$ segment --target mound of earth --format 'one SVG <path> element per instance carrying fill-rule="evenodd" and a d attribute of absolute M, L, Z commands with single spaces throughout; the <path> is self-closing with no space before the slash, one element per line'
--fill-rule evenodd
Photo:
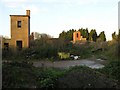
<path fill-rule="evenodd" d="M 109 79 L 107 77 L 100 73 L 96 72 L 96 71 L 86 67 L 87 68 L 78 68 L 80 69 L 76 68 L 76 69 L 74 68 L 67 73 L 62 77 L 59 78 L 56 82 L 56 87 L 59 88 L 116 88 L 117 86 L 117 84 L 115 80 Z"/>

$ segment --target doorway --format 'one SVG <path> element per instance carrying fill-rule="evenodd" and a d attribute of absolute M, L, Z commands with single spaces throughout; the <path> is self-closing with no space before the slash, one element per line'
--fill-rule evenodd
<path fill-rule="evenodd" d="M 22 48 L 22 41 L 16 41 L 16 43 L 17 49 L 21 50 Z"/>

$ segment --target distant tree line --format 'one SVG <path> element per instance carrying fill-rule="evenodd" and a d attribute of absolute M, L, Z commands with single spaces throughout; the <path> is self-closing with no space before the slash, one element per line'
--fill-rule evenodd
<path fill-rule="evenodd" d="M 87 41 L 92 41 L 96 42 L 98 40 L 102 41 L 106 41 L 106 36 L 104 31 L 100 32 L 100 34 L 98 35 L 95 29 L 91 29 L 90 33 L 89 31 L 88 33 L 88 28 L 84 29 L 82 28 L 78 30 L 79 32 L 80 31 L 82 36 L 84 37 L 82 38 L 86 38 Z M 63 31 L 59 34 L 59 38 L 63 39 L 67 41 L 69 41 L 73 40 L 73 32 L 77 31 L 74 29 L 71 29 L 67 31 Z"/>

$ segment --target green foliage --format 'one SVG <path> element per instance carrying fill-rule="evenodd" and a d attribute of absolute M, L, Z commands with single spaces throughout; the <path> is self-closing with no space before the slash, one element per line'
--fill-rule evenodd
<path fill-rule="evenodd" d="M 102 41 L 106 41 L 106 37 L 104 31 L 99 34 L 101 35 L 97 36 L 97 33 L 95 29 L 91 29 L 90 33 L 88 32 L 88 28 L 84 29 L 82 28 L 78 30 L 80 31 L 82 36 L 87 39 L 87 40 L 96 42 L 99 37 L 101 40 Z"/>
<path fill-rule="evenodd" d="M 34 86 L 35 86 L 36 83 L 35 78 L 35 74 L 33 72 L 33 68 L 31 67 L 32 66 L 24 62 L 22 63 L 12 62 L 14 63 L 3 63 L 2 68 L 2 87 L 5 88 L 21 88 L 25 87 L 23 88 L 29 88 L 27 87 L 32 88 Z"/>
<path fill-rule="evenodd" d="M 98 37 L 102 40 L 100 41 L 106 41 L 106 37 L 104 31 L 102 31 L 99 35 Z"/>
<path fill-rule="evenodd" d="M 77 31 L 80 31 L 82 36 L 84 37 L 82 38 L 86 38 L 88 41 L 89 35 L 88 28 L 84 29 L 82 28 Z"/>
<path fill-rule="evenodd" d="M 70 29 L 70 30 L 66 32 L 64 30 L 63 32 L 59 34 L 59 38 L 64 40 L 67 41 L 71 41 L 73 38 L 73 33 L 75 30 L 74 29 Z"/>
<path fill-rule="evenodd" d="M 55 83 L 55 81 L 59 78 L 57 77 L 61 77 L 64 73 L 65 72 L 57 69 L 48 68 L 50 69 L 45 69 L 39 70 L 39 72 L 37 74 L 37 79 L 38 77 L 37 84 L 40 88 L 54 88 L 55 86 L 54 87 Z"/>
<path fill-rule="evenodd" d="M 92 29 L 89 34 L 89 41 L 93 41 L 96 42 L 97 38 L 97 33 L 95 29 Z"/>
<path fill-rule="evenodd" d="M 107 78 L 104 74 L 110 75 L 114 76 L 115 79 L 119 79 L 119 68 L 116 68 L 116 64 L 119 67 L 120 65 L 116 63 L 119 63 L 117 62 L 111 63 L 100 72 L 93 69 L 89 68 L 85 66 L 78 66 L 72 67 L 68 69 L 63 70 L 52 68 L 36 68 L 25 62 L 12 62 L 10 63 L 3 63 L 3 80 L 2 84 L 3 88 L 47 88 L 65 88 L 63 87 L 70 88 L 116 88 L 117 84 L 117 83 L 115 80 Z"/>
<path fill-rule="evenodd" d="M 3 74 L 2 72 L 3 76 L 2 74 L 3 78 L 2 76 L 3 81 L 2 84 L 3 88 L 36 88 L 34 87 L 39 88 L 54 88 L 55 82 L 56 81 L 58 77 L 60 77 L 64 74 L 64 70 L 62 71 L 58 69 L 51 68 L 47 69 L 40 68 L 36 68 L 27 63 L 23 62 L 13 62 L 9 63 L 4 63 L 3 66 Z"/>
<path fill-rule="evenodd" d="M 80 44 L 82 45 L 76 44 L 75 43 L 72 47 L 72 49 L 70 49 L 69 53 L 70 51 L 70 54 L 81 56 L 80 58 L 89 58 L 91 55 L 91 51 L 93 48 L 94 47 L 88 44 L 90 43 L 85 43 L 87 44 Z"/>
<path fill-rule="evenodd" d="M 33 64 L 29 64 L 25 62 L 16 62 L 5 64 L 3 62 L 3 88 L 8 87 L 12 88 L 13 87 L 17 87 L 15 88 L 22 87 L 30 87 L 49 88 L 49 87 L 53 88 L 58 86 L 59 87 L 73 87 L 77 86 L 81 88 L 91 88 L 98 87 L 101 85 L 103 87 L 114 87 L 115 82 L 111 79 L 117 79 L 120 83 L 120 54 L 120 41 L 119 37 L 120 32 L 119 32 L 117 40 L 114 40 L 110 42 L 107 42 L 107 44 L 102 44 L 101 48 L 104 48 L 104 50 L 95 53 L 91 53 L 91 50 L 98 48 L 102 42 L 107 40 L 106 39 L 104 32 L 101 32 L 99 36 L 100 41 L 98 42 L 87 43 L 82 45 L 78 44 L 73 44 L 69 42 L 72 38 L 72 32 L 75 30 L 71 30 L 71 31 L 64 32 L 61 34 L 59 39 L 54 42 L 53 41 L 51 42 L 49 38 L 44 38 L 36 40 L 31 43 L 31 48 L 20 50 L 22 51 L 15 51 L 12 49 L 7 50 L 3 50 L 2 57 L 3 55 L 3 59 L 12 59 L 18 61 L 18 59 L 25 60 L 30 59 L 34 59 L 49 58 L 49 60 L 54 61 L 54 59 L 58 57 L 58 52 L 63 52 L 68 53 L 75 55 L 80 55 L 82 59 L 83 58 L 88 58 L 92 56 L 93 55 L 102 59 L 107 58 L 108 63 L 110 61 L 104 68 L 97 70 L 97 72 L 92 69 L 83 66 L 77 67 L 78 66 L 69 69 L 64 72 L 64 69 L 63 71 L 58 69 L 48 68 L 50 69 L 42 68 L 35 68 L 31 66 Z M 88 37 L 90 41 L 91 40 L 96 41 L 96 37 L 97 35 L 96 30 L 91 30 L 90 34 L 88 34 L 88 30 L 82 29 L 80 29 L 84 37 Z M 116 34 L 113 34 L 113 38 L 114 36 Z M 107 76 L 108 78 L 104 77 Z M 69 37 L 68 38 L 68 39 L 65 38 Z"/>
<path fill-rule="evenodd" d="M 63 32 L 59 34 L 59 37 L 60 39 L 64 39 L 66 41 L 72 41 L 73 39 L 73 32 L 77 31 L 74 29 L 71 29 L 65 32 L 64 30 Z M 82 36 L 84 37 L 82 38 L 86 38 L 88 40 L 89 39 L 89 35 L 88 28 L 84 29 L 82 28 L 78 30 L 79 32 L 80 31 Z"/>
<path fill-rule="evenodd" d="M 37 58 L 35 59 L 42 58 L 47 58 L 56 57 L 57 55 L 57 49 L 50 46 L 46 46 L 48 47 L 37 48 L 35 49 L 35 53 L 33 54 L 35 54 L 33 58 Z"/>
<path fill-rule="evenodd" d="M 119 58 L 118 53 L 118 44 L 119 46 L 118 42 L 114 41 L 109 41 L 107 42 L 98 42 L 98 47 L 100 44 L 101 43 L 103 44 L 101 44 L 102 46 L 103 49 L 101 53 L 97 53 L 95 54 L 100 55 L 100 58 L 102 56 L 106 58 L 109 63 L 109 61 L 118 60 L 118 56 Z"/>
<path fill-rule="evenodd" d="M 36 40 L 31 42 L 31 47 L 29 48 L 24 48 L 21 50 L 20 51 L 18 50 L 11 49 L 7 50 L 3 50 L 2 57 L 6 59 L 7 58 L 12 60 L 13 59 L 17 59 L 15 58 L 20 59 L 22 59 L 20 60 L 25 59 L 36 59 L 49 58 L 53 57 L 56 58 L 57 56 L 57 54 L 58 50 L 56 46 L 57 46 L 56 43 L 52 43 L 48 42 L 51 40 L 47 38 L 43 38 L 45 39 L 42 38 L 38 40 Z"/>
<path fill-rule="evenodd" d="M 116 82 L 114 80 L 110 79 L 107 78 L 107 77 L 100 73 L 94 70 L 84 66 L 77 66 L 73 67 L 66 71 L 66 73 L 64 74 L 65 75 L 59 78 L 58 79 L 56 82 L 56 89 L 57 87 L 60 88 L 85 88 L 83 89 L 88 88 L 116 88 Z"/>
<path fill-rule="evenodd" d="M 120 60 L 114 60 L 112 61 L 111 61 L 103 68 L 99 70 L 100 72 L 104 74 L 110 78 L 112 78 L 118 80 L 120 83 Z"/>
<path fill-rule="evenodd" d="M 14 55 L 14 51 L 10 48 L 8 50 L 4 49 L 2 49 L 2 57 L 3 59 L 6 58 L 8 59 Z"/>

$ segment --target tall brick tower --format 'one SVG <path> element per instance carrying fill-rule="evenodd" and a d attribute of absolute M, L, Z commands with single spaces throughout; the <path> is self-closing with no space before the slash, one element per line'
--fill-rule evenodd
<path fill-rule="evenodd" d="M 20 48 L 18 49 L 24 48 L 28 48 L 29 47 L 29 43 L 30 29 L 30 10 L 26 10 L 26 15 L 10 15 L 10 19 L 11 29 L 11 35 L 10 46 L 13 47 Z"/>

